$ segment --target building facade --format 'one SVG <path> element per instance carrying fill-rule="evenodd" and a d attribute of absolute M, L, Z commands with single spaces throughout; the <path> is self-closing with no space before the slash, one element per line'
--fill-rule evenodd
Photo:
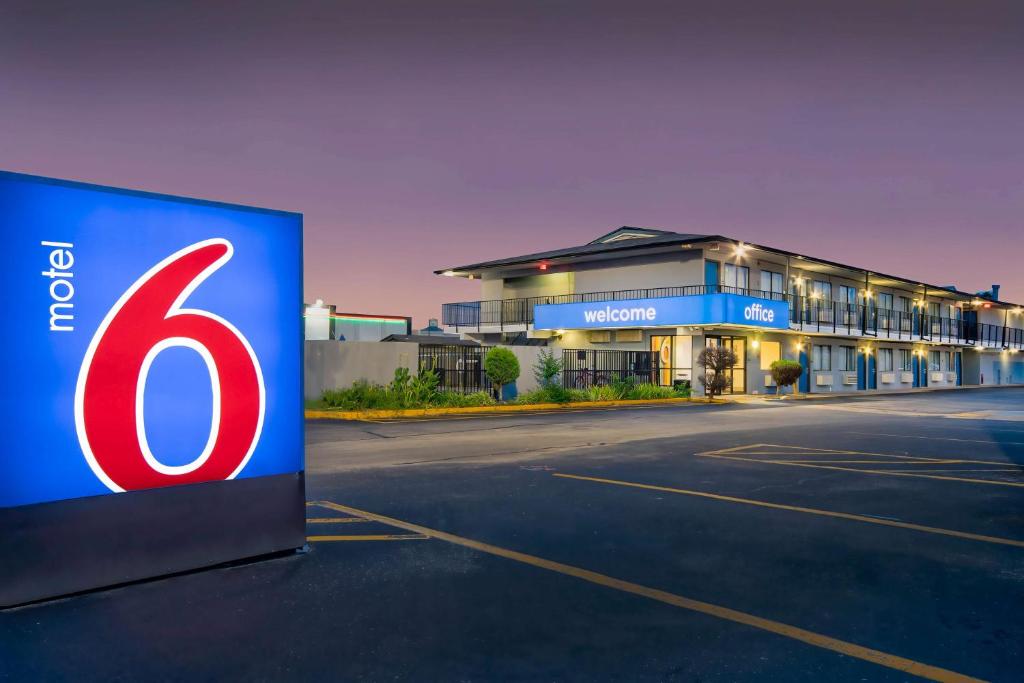
<path fill-rule="evenodd" d="M 709 344 L 730 347 L 738 361 L 728 373 L 729 393 L 775 394 L 769 367 L 777 359 L 797 360 L 804 366 L 799 388 L 806 392 L 890 391 L 920 387 L 1024 384 L 1024 316 L 1019 305 L 999 300 L 997 284 L 986 292 L 972 293 L 714 235 L 686 234 L 623 226 L 585 245 L 451 268 L 436 273 L 480 281 L 482 300 L 444 304 L 442 326 L 487 344 L 542 339 L 562 353 L 565 386 L 589 386 L 625 377 L 666 385 L 688 380 L 699 394 L 697 355 Z"/>

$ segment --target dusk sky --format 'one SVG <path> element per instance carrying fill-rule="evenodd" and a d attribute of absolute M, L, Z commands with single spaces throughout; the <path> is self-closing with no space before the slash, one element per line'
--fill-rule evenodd
<path fill-rule="evenodd" d="M 305 215 L 305 296 L 323 299 L 346 311 L 413 315 L 418 327 L 439 314 L 441 302 L 480 298 L 476 283 L 434 276 L 434 269 L 586 242 L 622 224 L 729 236 L 973 291 L 1001 282 L 1003 299 L 1024 302 L 1024 2 L 1012 2 L 682 2 L 488 1 L 330 2 L 25 2 L 0 3 L 0 169 L 298 211 Z"/>

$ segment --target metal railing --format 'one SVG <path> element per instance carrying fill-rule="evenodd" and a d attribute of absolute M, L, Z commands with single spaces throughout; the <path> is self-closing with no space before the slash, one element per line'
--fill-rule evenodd
<path fill-rule="evenodd" d="M 471 393 L 479 391 L 490 391 L 492 385 L 483 370 L 483 358 L 491 347 L 483 346 L 447 345 L 419 344 L 418 367 L 422 370 L 433 370 L 439 377 L 438 390 L 462 393 Z"/>
<path fill-rule="evenodd" d="M 620 290 L 442 304 L 443 324 L 457 329 L 489 327 L 526 326 L 534 323 L 534 305 L 546 304 L 581 303 L 728 293 L 788 302 L 791 329 L 810 332 L 829 332 L 851 336 L 876 337 L 899 340 L 916 340 L 981 345 L 1004 348 L 1024 349 L 1024 329 L 974 322 L 965 319 L 935 316 L 919 311 L 903 311 L 877 308 L 873 303 L 852 304 L 767 291 L 723 286 L 687 285 L 674 287 Z"/>
<path fill-rule="evenodd" d="M 593 349 L 562 349 L 562 380 L 564 388 L 578 388 L 583 389 L 595 386 L 606 386 L 618 381 L 629 379 L 639 384 L 658 384 L 659 353 L 650 351 L 598 350 Z"/>

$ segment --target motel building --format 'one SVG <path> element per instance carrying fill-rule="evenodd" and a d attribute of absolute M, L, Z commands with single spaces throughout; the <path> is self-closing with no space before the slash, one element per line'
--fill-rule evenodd
<path fill-rule="evenodd" d="M 999 286 L 973 293 L 715 235 L 686 234 L 623 226 L 585 245 L 449 268 L 436 273 L 479 281 L 481 300 L 443 304 L 442 326 L 485 344 L 546 344 L 562 353 L 564 386 L 585 387 L 625 377 L 666 385 L 688 380 L 700 394 L 698 355 L 706 345 L 728 346 L 739 360 L 729 374 L 729 394 L 775 394 L 769 367 L 780 358 L 798 360 L 805 369 L 798 388 L 804 392 L 880 392 L 925 387 L 1024 384 L 1024 317 L 1021 306 L 998 300 Z"/>

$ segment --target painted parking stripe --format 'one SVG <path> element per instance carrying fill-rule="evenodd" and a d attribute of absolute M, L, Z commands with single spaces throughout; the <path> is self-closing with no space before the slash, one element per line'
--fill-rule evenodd
<path fill-rule="evenodd" d="M 852 431 L 847 434 L 897 438 L 908 438 L 926 440 L 978 443 L 999 446 L 1005 446 L 1010 445 L 1019 446 L 1024 445 L 1024 442 L 1002 442 L 990 440 L 970 439 L 946 437 L 936 437 L 908 434 L 877 433 Z"/>
<path fill-rule="evenodd" d="M 378 534 L 376 535 L 316 535 L 307 537 L 307 542 L 353 542 L 378 541 L 428 540 L 429 536 L 422 534 Z"/>
<path fill-rule="evenodd" d="M 328 501 L 321 501 L 320 504 L 340 512 L 359 516 L 457 545 L 586 581 L 597 585 L 646 598 L 684 609 L 755 628 L 824 649 L 930 680 L 946 683 L 978 683 L 979 679 L 942 668 L 862 646 L 794 626 L 714 604 L 704 602 L 573 566 L 508 549 Z"/>
<path fill-rule="evenodd" d="M 626 487 L 671 493 L 767 508 L 848 520 L 935 534 L 976 541 L 1006 545 L 1024 548 L 1024 541 L 991 536 L 922 525 L 883 518 L 835 511 L 795 506 L 679 488 L 564 473 L 552 473 L 556 477 Z"/>
<path fill-rule="evenodd" d="M 305 522 L 316 524 L 343 523 L 363 523 L 371 521 L 366 519 L 357 517 L 346 517 L 342 518 L 338 517 L 331 517 L 327 518 L 307 518 Z"/>
<path fill-rule="evenodd" d="M 951 481 L 978 484 L 984 484 L 1020 488 L 1024 488 L 1024 482 L 1010 482 L 972 478 L 957 477 L 919 473 L 908 473 L 882 470 L 866 469 L 818 464 L 811 464 L 803 462 L 760 459 L 756 460 L 737 456 L 717 455 L 712 457 L 751 463 L 800 467 L 878 475 L 907 477 Z"/>

